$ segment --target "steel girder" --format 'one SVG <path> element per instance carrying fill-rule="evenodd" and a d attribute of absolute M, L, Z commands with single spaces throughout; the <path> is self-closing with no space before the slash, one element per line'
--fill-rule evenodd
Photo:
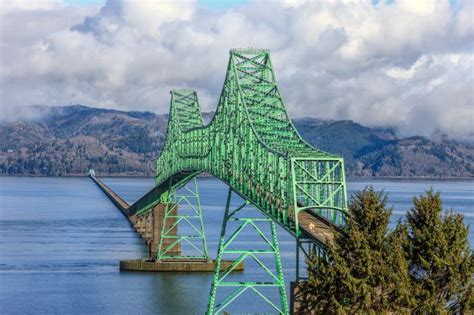
<path fill-rule="evenodd" d="M 242 204 L 232 209 L 230 205 L 233 190 L 229 187 L 216 260 L 216 265 L 209 298 L 207 315 L 225 313 L 226 308 L 246 292 L 251 292 L 260 297 L 262 302 L 279 314 L 285 314 L 289 313 L 279 247 L 276 234 L 275 222 L 269 218 L 259 218 L 254 215 L 250 217 L 242 216 L 240 212 L 249 204 L 245 199 Z M 239 264 L 249 259 L 256 263 L 256 267 L 266 276 L 267 280 L 257 279 L 240 279 L 236 281 L 228 280 L 229 276 Z M 239 241 L 239 236 L 245 228 L 252 230 L 258 236 L 259 241 L 253 241 L 243 249 L 239 248 L 233 248 L 232 244 Z M 220 266 L 224 256 L 236 256 L 234 262 L 222 272 Z M 267 297 L 264 291 L 268 289 L 277 290 L 279 297 L 279 304 Z M 224 291 L 231 288 L 231 292 L 224 292 L 224 296 L 217 300 L 218 289 Z M 265 257 L 273 256 L 273 263 L 265 263 Z M 266 233 L 264 225 L 269 224 L 270 231 Z"/>
<path fill-rule="evenodd" d="M 154 204 L 165 201 L 170 178 L 180 178 L 176 185 L 182 185 L 201 172 L 207 172 L 225 182 L 235 191 L 264 213 L 297 237 L 301 235 L 298 212 L 308 211 L 336 225 L 343 224 L 346 204 L 346 188 L 343 159 L 338 156 L 316 149 L 303 140 L 296 130 L 285 109 L 277 84 L 268 50 L 244 49 L 231 49 L 224 85 L 215 116 L 209 124 L 204 125 L 196 92 L 188 90 L 171 90 L 171 104 L 166 139 L 162 153 L 157 160 L 156 185 L 149 198 L 131 206 L 139 215 L 150 210 Z"/>
<path fill-rule="evenodd" d="M 223 87 L 216 112 L 210 124 L 204 125 L 196 92 L 189 90 L 171 90 L 171 102 L 165 144 L 156 164 L 155 187 L 129 208 L 129 215 L 135 214 L 139 216 L 151 211 L 157 203 L 166 203 L 170 205 L 177 191 L 202 172 L 207 172 L 229 185 L 229 199 L 232 191 L 238 194 L 244 201 L 264 213 L 271 224 L 272 238 L 267 242 L 275 257 L 276 273 L 269 271 L 275 281 L 270 285 L 278 288 L 280 292 L 280 306 L 270 304 L 281 313 L 287 313 L 288 309 L 274 223 L 278 223 L 295 237 L 297 242 L 297 280 L 300 279 L 299 266 L 300 252 L 305 255 L 316 250 L 324 255 L 324 246 L 327 236 L 344 224 L 347 198 L 343 158 L 317 149 L 303 140 L 295 128 L 286 111 L 278 88 L 268 50 L 244 49 L 232 49 Z M 208 314 L 222 310 L 246 290 L 251 289 L 267 301 L 265 296 L 259 293 L 257 282 L 225 282 L 224 278 L 230 272 L 219 272 L 221 258 L 226 252 L 225 229 L 235 211 L 230 214 L 227 203 L 214 276 L 208 307 Z M 215 306 L 217 287 L 235 285 L 236 290 Z M 252 224 L 262 236 L 252 218 L 243 220 L 240 229 Z M 205 249 L 205 236 L 201 218 L 199 236 Z M 158 256 L 169 259 L 164 248 L 160 245 Z M 254 254 L 250 249 L 241 253 L 244 258 Z M 326 230 L 318 234 L 312 231 L 317 228 Z M 186 236 L 177 236 L 177 240 L 186 240 Z M 163 227 L 162 236 L 167 233 Z M 169 215 L 174 216 L 172 208 Z"/>

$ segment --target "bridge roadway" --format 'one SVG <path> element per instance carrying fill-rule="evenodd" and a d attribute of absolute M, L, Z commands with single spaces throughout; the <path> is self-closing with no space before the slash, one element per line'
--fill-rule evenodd
<path fill-rule="evenodd" d="M 334 238 L 334 231 L 339 231 L 339 228 L 334 225 L 323 218 L 319 217 L 314 213 L 309 211 L 304 210 L 299 212 L 299 220 L 298 220 L 301 231 L 309 238 L 318 242 L 325 246 L 327 242 L 331 242 Z M 105 194 L 124 215 L 128 219 L 130 220 L 132 224 L 136 224 L 133 211 L 131 214 L 130 209 L 135 209 L 137 204 L 141 204 L 144 202 L 140 199 L 144 198 L 149 199 L 148 195 L 154 194 L 154 188 L 137 201 L 130 205 L 125 201 L 115 192 L 98 178 L 96 176 L 91 175 L 89 176 Z"/>
<path fill-rule="evenodd" d="M 219 244 L 217 257 L 218 265 L 224 255 L 234 252 L 228 248 L 235 238 L 235 233 L 241 231 L 253 218 L 240 219 L 231 217 L 243 207 L 229 211 L 230 199 L 233 192 L 264 214 L 271 226 L 272 240 L 265 238 L 274 257 L 274 273 L 270 274 L 274 282 L 263 284 L 278 288 L 280 295 L 279 313 L 288 313 L 288 308 L 275 228 L 276 222 L 295 237 L 297 249 L 296 262 L 296 280 L 300 282 L 299 273 L 300 250 L 307 254 L 311 251 L 324 252 L 325 245 L 332 242 L 336 233 L 340 233 L 345 222 L 347 196 L 343 158 L 313 147 L 300 136 L 288 115 L 278 88 L 269 51 L 264 49 L 232 49 L 221 95 L 213 119 L 206 124 L 203 120 L 196 90 L 172 90 L 167 130 L 163 148 L 156 162 L 156 186 L 131 205 L 127 203 L 91 173 L 91 177 L 128 219 L 149 244 L 151 254 L 158 249 L 157 262 L 167 257 L 180 258 L 181 251 L 178 242 L 190 240 L 190 236 L 178 234 L 177 227 L 179 222 L 187 219 L 183 207 L 179 213 L 174 197 L 178 191 L 202 172 L 209 173 L 229 186 L 229 190 Z M 255 292 L 267 301 L 259 290 L 261 283 L 253 281 L 223 281 L 237 263 L 258 253 L 251 248 L 246 248 L 234 264 L 223 273 L 216 271 L 213 279 L 208 307 L 208 314 L 218 313 L 247 289 Z M 227 286 L 235 286 L 236 290 L 216 305 L 216 291 Z M 196 216 L 201 219 L 196 229 L 202 241 L 205 255 L 199 257 L 208 257 L 200 207 Z M 225 239 L 227 221 L 242 224 L 236 232 Z M 180 254 L 169 256 L 170 248 Z M 197 189 L 191 198 L 199 199 Z M 303 246 L 308 245 L 308 251 L 304 250 Z"/>
<path fill-rule="evenodd" d="M 214 272 L 215 268 L 215 261 L 210 259 L 197 260 L 195 259 L 191 260 L 155 261 L 156 252 L 161 236 L 161 229 L 163 221 L 163 212 L 165 207 L 161 204 L 156 206 L 153 211 L 138 219 L 134 214 L 129 215 L 130 205 L 114 191 L 93 174 L 88 175 L 92 180 L 104 193 L 129 221 L 132 226 L 139 235 L 145 242 L 149 249 L 150 258 L 146 260 L 140 259 L 120 261 L 120 269 L 126 271 L 140 271 L 151 272 L 155 271 L 162 272 Z M 222 260 L 220 267 L 221 271 L 224 271 L 232 265 L 233 261 L 229 260 Z M 177 255 L 181 254 L 181 249 L 178 243 L 171 251 Z M 238 272 L 244 270 L 244 263 L 240 262 L 233 270 Z M 168 228 L 175 222 L 171 222 L 165 226 Z M 176 236 L 177 233 L 177 227 L 173 231 Z M 168 245 L 166 239 L 163 244 Z"/>
<path fill-rule="evenodd" d="M 90 175 L 89 176 L 106 195 L 114 204 L 127 218 L 128 220 L 128 214 L 129 204 L 99 179 L 96 176 Z"/>

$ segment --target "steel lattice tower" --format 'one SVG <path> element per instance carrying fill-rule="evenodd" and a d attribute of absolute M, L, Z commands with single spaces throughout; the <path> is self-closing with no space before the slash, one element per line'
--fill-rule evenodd
<path fill-rule="evenodd" d="M 215 116 L 209 124 L 204 125 L 196 92 L 189 90 L 171 90 L 170 113 L 164 147 L 156 163 L 156 186 L 128 209 L 130 215 L 143 216 L 159 203 L 170 204 L 177 191 L 202 172 L 211 174 L 229 186 L 229 196 L 234 193 L 241 197 L 246 203 L 261 211 L 272 225 L 272 236 L 266 239 L 276 259 L 275 286 L 280 289 L 281 307 L 274 306 L 282 313 L 288 313 L 284 291 L 280 259 L 274 224 L 279 224 L 296 238 L 297 249 L 304 249 L 302 244 L 308 244 L 310 250 L 320 250 L 344 221 L 347 200 L 343 158 L 317 149 L 302 139 L 288 116 L 279 91 L 268 50 L 244 49 L 232 49 L 223 86 Z M 228 245 L 225 239 L 226 226 L 233 217 L 227 203 L 224 219 L 217 263 Z M 198 218 L 197 230 L 203 246 L 199 257 L 207 257 L 207 251 L 200 209 L 194 213 Z M 209 303 L 209 313 L 216 311 L 214 304 L 216 290 L 222 280 L 216 267 Z M 167 259 L 166 250 L 160 246 L 157 259 Z M 236 296 L 228 296 L 223 302 L 233 301 Z M 243 285 L 253 290 L 254 286 L 249 282 Z M 250 250 L 242 255 L 252 256 Z M 179 241 L 186 240 L 186 236 L 181 236 Z M 254 224 L 250 217 L 247 224 Z M 166 231 L 162 231 L 162 235 L 166 238 Z"/>

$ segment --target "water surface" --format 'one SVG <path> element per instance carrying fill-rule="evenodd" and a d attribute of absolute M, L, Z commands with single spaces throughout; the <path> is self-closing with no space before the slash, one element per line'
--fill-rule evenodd
<path fill-rule="evenodd" d="M 146 257 L 146 248 L 123 216 L 93 183 L 87 178 L 47 178 L 3 177 L 0 182 L 0 314 L 130 314 L 202 314 L 206 308 L 211 280 L 211 274 L 147 273 L 119 272 L 118 260 Z M 463 213 L 467 224 L 474 224 L 474 180 L 452 181 L 406 180 L 358 180 L 348 182 L 349 192 L 361 189 L 370 184 L 389 193 L 389 203 L 394 209 L 393 221 L 402 216 L 410 208 L 413 195 L 422 193 L 429 188 L 441 191 L 445 207 Z M 205 178 L 199 180 L 201 199 L 210 255 L 215 256 L 222 219 L 227 186 L 214 179 Z M 103 180 L 128 201 L 132 202 L 153 186 L 151 178 L 107 178 Z M 287 282 L 295 278 L 295 244 L 292 237 L 279 227 L 278 233 L 284 271 Z M 242 277 L 262 279 L 257 267 L 249 264 Z M 254 297 L 248 294 L 240 301 L 241 305 L 254 306 L 253 310 L 261 308 Z M 236 246 L 247 246 L 257 239 L 252 233 L 245 233 Z M 474 245 L 474 230 L 469 233 L 470 243 Z"/>

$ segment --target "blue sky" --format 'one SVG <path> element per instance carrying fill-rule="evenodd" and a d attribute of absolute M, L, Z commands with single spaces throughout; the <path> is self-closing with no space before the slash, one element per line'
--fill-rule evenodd
<path fill-rule="evenodd" d="M 202 5 L 218 7 L 223 7 L 244 4 L 248 2 L 248 0 L 198 0 L 198 3 Z M 65 0 L 65 3 L 69 4 L 82 5 L 101 5 L 105 4 L 106 0 Z M 372 4 L 376 4 L 380 2 L 385 2 L 386 4 L 390 4 L 395 2 L 395 0 L 372 0 Z M 449 2 L 453 7 L 457 7 L 461 4 L 459 0 L 449 0 Z"/>
<path fill-rule="evenodd" d="M 247 2 L 247 0 L 198 0 L 198 3 L 202 5 L 218 7 L 223 7 L 236 5 L 243 4 Z M 64 1 L 68 4 L 81 5 L 102 5 L 107 1 L 103 0 L 66 0 Z"/>

